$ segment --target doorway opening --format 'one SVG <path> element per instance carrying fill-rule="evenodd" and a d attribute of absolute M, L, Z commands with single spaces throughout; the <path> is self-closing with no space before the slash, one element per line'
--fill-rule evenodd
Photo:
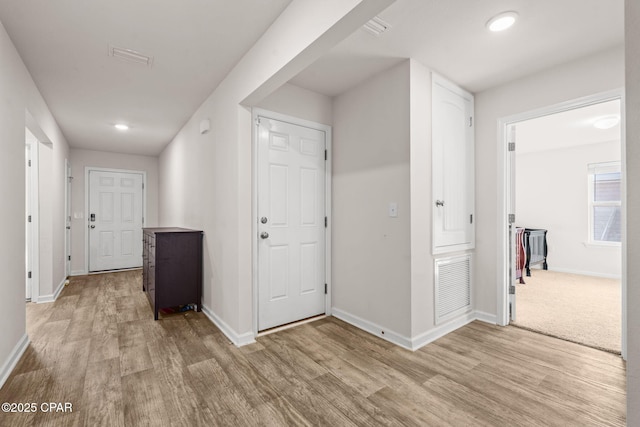
<path fill-rule="evenodd" d="M 506 173 L 505 180 L 506 233 L 508 237 L 505 261 L 507 283 L 502 289 L 506 322 L 563 339 L 624 355 L 623 331 L 624 327 L 623 239 L 625 228 L 622 202 L 624 198 L 623 118 L 621 94 L 616 92 L 598 95 L 504 120 Z"/>

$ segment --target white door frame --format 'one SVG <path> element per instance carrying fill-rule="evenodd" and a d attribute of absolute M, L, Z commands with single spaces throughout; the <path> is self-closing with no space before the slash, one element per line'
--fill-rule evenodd
<path fill-rule="evenodd" d="M 498 122 L 498 136 L 497 140 L 498 166 L 499 175 L 498 180 L 498 212 L 497 219 L 498 241 L 497 268 L 498 275 L 497 292 L 497 311 L 496 316 L 498 325 L 504 326 L 509 324 L 509 314 L 508 310 L 509 298 L 508 290 L 509 284 L 509 270 L 510 266 L 508 260 L 509 243 L 508 238 L 508 214 L 509 202 L 508 181 L 509 177 L 508 156 L 507 125 L 523 121 L 617 99 L 621 101 L 621 166 L 622 176 L 626 177 L 626 166 L 625 148 L 626 144 L 625 123 L 625 110 L 624 89 L 620 88 L 529 111 L 506 117 L 500 118 Z M 622 275 L 621 279 L 622 301 L 622 339 L 621 348 L 622 357 L 626 360 L 627 344 L 626 336 L 627 324 L 627 318 L 626 301 L 627 297 L 626 232 L 626 178 L 623 180 L 622 197 L 622 226 L 623 236 L 621 245 L 622 253 L 621 267 Z"/>
<path fill-rule="evenodd" d="M 145 227 L 146 220 L 147 216 L 146 212 L 147 202 L 147 178 L 146 171 L 95 167 L 89 166 L 85 166 L 85 221 L 86 225 L 85 234 L 85 263 L 84 274 L 93 274 L 89 272 L 90 241 L 88 229 L 89 229 L 90 210 L 89 206 L 90 192 L 90 188 L 89 175 L 90 171 L 102 172 L 123 173 L 142 174 L 143 183 L 142 196 L 142 211 L 143 217 L 142 226 Z"/>
<path fill-rule="evenodd" d="M 30 154 L 31 166 L 28 171 L 29 177 L 29 193 L 24 196 L 28 198 L 29 210 L 25 215 L 31 215 L 31 222 L 28 249 L 30 258 L 31 282 L 31 292 L 30 301 L 37 302 L 39 298 L 39 201 L 39 185 L 38 181 L 39 173 L 39 147 L 40 143 L 36 138 L 35 140 L 26 142 L 30 147 Z M 25 221 L 29 220 L 25 217 Z"/>
<path fill-rule="evenodd" d="M 252 256 L 253 308 L 253 333 L 255 338 L 258 334 L 258 279 L 259 275 L 258 254 L 259 237 L 258 232 L 258 144 L 259 135 L 257 131 L 258 127 L 258 117 L 262 117 L 276 120 L 325 132 L 326 140 L 327 159 L 325 163 L 325 214 L 328 219 L 325 235 L 325 280 L 327 284 L 327 292 L 325 296 L 325 315 L 331 315 L 331 244 L 332 226 L 331 215 L 332 209 L 331 205 L 332 197 L 331 191 L 332 179 L 332 163 L 331 159 L 332 147 L 332 130 L 330 126 L 262 109 L 252 108 L 252 171 L 253 175 L 252 184 Z"/>
<path fill-rule="evenodd" d="M 69 159 L 65 158 L 65 217 L 64 221 L 65 249 L 65 274 L 68 279 L 71 274 L 71 262 L 70 258 L 71 254 L 71 186 L 71 181 L 73 178 L 71 174 L 71 167 Z"/>

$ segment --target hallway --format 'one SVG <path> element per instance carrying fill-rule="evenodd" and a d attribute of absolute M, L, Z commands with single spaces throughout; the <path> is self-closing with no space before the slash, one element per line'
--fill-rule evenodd
<path fill-rule="evenodd" d="M 27 323 L 31 344 L 0 392 L 0 402 L 42 402 L 71 403 L 72 412 L 0 413 L 0 425 L 83 425 L 87 426 L 190 425 L 474 425 L 623 426 L 625 422 L 625 365 L 618 356 L 522 330 L 474 322 L 412 353 L 331 317 L 259 338 L 257 343 L 237 349 L 202 313 L 190 312 L 165 316 L 156 322 L 141 286 L 140 270 L 126 272 L 74 277 L 54 304 L 27 304 Z"/>

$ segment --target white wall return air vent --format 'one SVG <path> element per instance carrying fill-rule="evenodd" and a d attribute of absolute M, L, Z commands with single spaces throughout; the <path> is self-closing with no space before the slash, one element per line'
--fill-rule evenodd
<path fill-rule="evenodd" d="M 435 262 L 435 323 L 440 324 L 446 321 L 454 318 L 471 310 L 471 287 L 472 261 L 471 254 L 466 254 L 462 255 L 437 259 Z"/>

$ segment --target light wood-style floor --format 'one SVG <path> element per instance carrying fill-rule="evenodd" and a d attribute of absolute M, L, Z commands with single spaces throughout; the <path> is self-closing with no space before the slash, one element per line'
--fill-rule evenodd
<path fill-rule="evenodd" d="M 28 304 L 28 333 L 33 342 L 0 392 L 0 402 L 70 402 L 72 413 L 0 414 L 0 426 L 139 426 L 293 425 L 344 426 L 406 425 L 411 426 L 623 426 L 625 422 L 625 363 L 615 355 L 511 327 L 502 328 L 474 322 L 415 352 L 404 350 L 331 317 L 259 338 L 257 343 L 237 349 L 202 313 L 189 312 L 153 320 L 152 311 L 141 289 L 140 271 L 135 271 L 74 278 L 54 304 Z"/>

